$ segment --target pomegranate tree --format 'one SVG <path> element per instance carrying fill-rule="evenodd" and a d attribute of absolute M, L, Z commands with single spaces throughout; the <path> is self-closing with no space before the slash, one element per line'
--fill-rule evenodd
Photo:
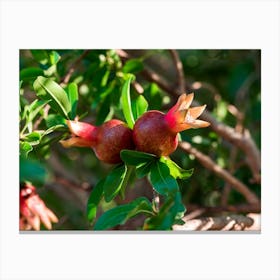
<path fill-rule="evenodd" d="M 133 129 L 133 139 L 137 150 L 148 153 L 154 154 L 158 156 L 167 156 L 176 150 L 178 143 L 178 133 L 191 128 L 199 128 L 206 127 L 210 125 L 208 122 L 197 119 L 205 109 L 206 105 L 197 107 L 189 108 L 194 96 L 193 92 L 190 94 L 182 94 L 175 105 L 165 114 L 156 110 L 152 110 L 145 113 L 139 118 L 137 120 Z"/>

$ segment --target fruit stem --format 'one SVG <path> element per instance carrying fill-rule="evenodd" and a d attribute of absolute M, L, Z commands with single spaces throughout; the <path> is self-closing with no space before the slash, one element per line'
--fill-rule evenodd
<path fill-rule="evenodd" d="M 160 198 L 158 193 L 153 189 L 153 205 L 155 212 L 157 212 L 158 214 L 159 210 Z"/>

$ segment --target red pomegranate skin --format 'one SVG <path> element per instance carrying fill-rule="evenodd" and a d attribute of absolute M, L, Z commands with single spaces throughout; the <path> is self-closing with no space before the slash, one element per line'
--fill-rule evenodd
<path fill-rule="evenodd" d="M 114 164 L 121 162 L 120 151 L 124 149 L 134 149 L 134 146 L 132 138 L 132 130 L 127 127 L 122 121 L 114 119 L 104 123 L 98 130 L 96 145 L 92 147 L 95 152 L 96 156 L 102 161 L 109 163 Z"/>
<path fill-rule="evenodd" d="M 125 123 L 120 120 L 113 119 L 106 122 L 100 126 L 95 126 L 84 122 L 74 121 L 67 121 L 67 125 L 72 133 L 72 137 L 68 140 L 60 141 L 63 146 L 67 148 L 72 146 L 81 147 L 88 147 L 92 148 L 96 155 L 98 159 L 104 162 L 112 164 L 116 164 L 122 161 L 120 157 L 120 151 L 124 149 L 134 149 L 134 144 L 132 138 L 132 131 Z"/>
<path fill-rule="evenodd" d="M 167 156 L 176 150 L 178 143 L 178 132 L 192 128 L 201 128 L 209 126 L 211 123 L 201 120 L 196 119 L 204 112 L 206 105 L 190 108 L 189 108 L 194 96 L 193 92 L 189 94 L 182 94 L 178 99 L 176 104 L 165 114 L 155 110 L 149 111 L 140 116 L 136 122 L 133 129 L 133 139 L 136 149 L 143 152 L 154 154 L 158 156 Z"/>
<path fill-rule="evenodd" d="M 154 154 L 158 156 L 167 156 L 176 150 L 178 143 L 178 134 L 170 129 L 165 119 L 165 116 L 161 111 L 152 110 L 143 114 L 136 122 L 133 129 L 133 140 L 135 144 L 137 150 L 148 153 Z"/>

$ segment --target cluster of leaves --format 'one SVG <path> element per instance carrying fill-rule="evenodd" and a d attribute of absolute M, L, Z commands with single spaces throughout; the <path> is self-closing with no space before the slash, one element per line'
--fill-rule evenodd
<path fill-rule="evenodd" d="M 29 160 L 39 155 L 46 156 L 45 147 L 50 155 L 52 150 L 52 145 L 67 136 L 68 132 L 66 125 L 66 119 L 75 119 L 80 101 L 79 97 L 83 94 L 78 90 L 78 82 L 72 82 L 65 85 L 59 76 L 57 71 L 60 55 L 54 51 L 31 51 L 32 55 L 40 63 L 41 68 L 31 67 L 23 69 L 20 73 L 21 106 L 20 117 L 21 122 L 20 139 L 21 168 L 20 177 L 21 181 L 29 180 L 35 182 L 40 173 L 41 169 L 43 173 L 39 179 L 44 180 L 45 172 L 41 166 Z M 126 186 L 132 174 L 139 178 L 147 177 L 156 195 L 161 197 L 160 208 L 155 201 L 150 201 L 145 197 L 139 197 L 129 203 L 117 206 L 103 213 L 94 225 L 95 230 L 109 229 L 127 222 L 127 220 L 141 213 L 147 216 L 142 229 L 149 230 L 171 230 L 173 224 L 182 222 L 182 218 L 186 210 L 182 201 L 179 185 L 176 180 L 189 178 L 192 174 L 192 170 L 184 170 L 169 158 L 165 157 L 158 158 L 154 155 L 130 150 L 122 150 L 121 155 L 123 163 L 113 168 L 106 177 L 101 179 L 94 188 L 89 197 L 87 207 L 87 219 L 92 222 L 96 218 L 97 208 L 103 198 L 107 204 L 116 198 L 119 193 L 124 200 Z M 112 111 L 116 115 L 125 119 L 128 125 L 132 129 L 137 118 L 147 111 L 149 104 L 143 95 L 134 95 L 130 93 L 131 84 L 135 77 L 130 72 L 141 71 L 141 60 L 131 60 L 122 67 L 121 72 L 112 71 L 112 67 L 119 68 L 115 63 L 102 72 L 101 83 L 104 87 L 103 91 L 96 93 L 92 102 L 90 110 L 97 110 L 101 113 L 97 117 L 98 124 L 112 117 Z M 30 104 L 24 95 L 22 87 L 24 83 L 29 83 L 36 95 L 35 99 Z M 148 95 L 153 98 L 157 92 L 152 87 Z M 109 83 L 111 73 L 116 74 Z M 119 104 L 119 108 L 112 105 Z M 116 86 L 119 82 L 121 86 Z M 117 91 L 121 93 L 113 94 Z M 117 102 L 115 94 L 118 98 Z"/>

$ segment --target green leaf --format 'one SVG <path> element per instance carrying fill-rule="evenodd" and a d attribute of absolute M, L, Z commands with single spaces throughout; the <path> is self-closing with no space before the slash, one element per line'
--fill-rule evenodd
<path fill-rule="evenodd" d="M 151 182 L 154 188 L 159 194 L 164 195 L 169 195 L 170 193 L 178 191 L 179 189 L 177 182 L 170 174 L 169 168 L 163 163 L 159 161 L 155 161 L 157 162 L 154 162 L 152 166 L 151 165 L 150 178 Z"/>
<path fill-rule="evenodd" d="M 148 199 L 144 197 L 140 197 L 130 203 L 118 206 L 114 208 L 107 211 L 99 218 L 94 227 L 94 230 L 105 230 L 113 227 L 117 225 L 121 225 L 125 223 L 129 219 L 137 215 L 138 214 L 143 213 L 149 215 L 153 215 L 153 211 L 151 203 Z"/>
<path fill-rule="evenodd" d="M 99 108 L 97 115 L 96 121 L 96 125 L 101 125 L 105 122 L 107 118 L 111 113 L 113 109 L 112 109 L 111 105 L 111 101 L 110 96 L 106 96 L 106 98 L 101 102 L 101 106 Z"/>
<path fill-rule="evenodd" d="M 125 177 L 127 172 L 127 168 L 126 165 L 122 164 L 114 168 L 106 178 L 103 188 L 104 188 L 104 193 L 105 201 L 108 202 L 110 201 L 117 195 L 121 188 L 124 182 Z"/>
<path fill-rule="evenodd" d="M 36 99 L 29 105 L 28 110 L 28 122 L 32 122 L 33 120 L 42 109 L 47 105 L 49 101 L 45 101 Z"/>
<path fill-rule="evenodd" d="M 71 105 L 68 99 L 67 94 L 62 87 L 61 87 L 55 82 L 48 78 L 43 77 L 39 76 L 35 81 L 33 85 L 35 90 L 36 91 L 38 96 L 42 97 L 44 99 L 51 100 L 49 104 L 52 108 L 52 109 L 56 111 L 65 117 L 68 118 L 68 114 L 71 110 Z"/>
<path fill-rule="evenodd" d="M 148 103 L 143 95 L 139 95 L 137 98 L 132 100 L 132 109 L 134 117 L 135 120 L 139 118 L 142 114 L 146 112 L 148 108 Z"/>
<path fill-rule="evenodd" d="M 49 60 L 52 65 L 53 65 L 57 64 L 61 57 L 60 56 L 56 51 L 50 51 L 49 56 Z"/>
<path fill-rule="evenodd" d="M 144 67 L 143 64 L 142 59 L 136 58 L 135 59 L 131 59 L 127 61 L 126 60 L 125 66 L 124 64 L 122 71 L 123 69 L 123 73 L 136 73 L 142 71 Z"/>
<path fill-rule="evenodd" d="M 68 98 L 71 105 L 71 111 L 70 118 L 73 119 L 75 118 L 76 114 L 77 107 L 78 101 L 78 87 L 76 83 L 70 83 L 68 86 Z"/>
<path fill-rule="evenodd" d="M 43 70 L 41 68 L 31 67 L 27 67 L 29 68 L 25 68 L 20 71 L 20 80 L 23 80 L 35 78 L 38 76 L 44 75 L 42 74 L 44 73 Z"/>
<path fill-rule="evenodd" d="M 67 126 L 66 124 L 66 120 L 62 116 L 54 114 L 49 114 L 45 119 L 46 124 L 47 128 L 50 128 L 54 126 L 60 125 Z"/>
<path fill-rule="evenodd" d="M 89 221 L 93 221 L 93 220 L 96 216 L 97 209 L 99 202 L 100 202 L 103 195 L 103 188 L 105 180 L 105 179 L 100 180 L 97 184 L 93 189 L 89 197 L 87 204 L 87 218 Z"/>
<path fill-rule="evenodd" d="M 30 143 L 22 141 L 20 141 L 20 155 L 25 156 L 23 157 L 27 157 L 29 152 L 31 152 L 33 149 L 32 145 Z"/>
<path fill-rule="evenodd" d="M 131 105 L 130 90 L 130 85 L 135 76 L 132 75 L 128 75 L 128 78 L 126 79 L 122 88 L 121 101 L 123 112 L 124 116 L 129 127 L 130 128 L 132 129 L 134 125 L 135 122 L 134 117 L 132 111 Z"/>
<path fill-rule="evenodd" d="M 146 162 L 148 163 L 141 164 L 136 166 L 136 175 L 138 178 L 142 178 L 147 175 L 150 171 L 152 166 L 152 162 Z"/>
<path fill-rule="evenodd" d="M 155 155 L 147 153 L 137 151 L 129 150 L 122 150 L 120 154 L 121 159 L 128 165 L 132 165 L 135 166 L 145 163 L 157 160 L 158 159 Z"/>
<path fill-rule="evenodd" d="M 183 179 L 183 180 L 188 178 L 192 176 L 193 172 L 193 169 L 186 170 L 177 165 L 175 162 L 170 159 L 165 157 L 161 157 L 160 160 L 160 161 L 168 166 L 170 173 L 170 175 L 176 179 Z"/>
<path fill-rule="evenodd" d="M 47 51 L 43 50 L 31 50 L 31 52 L 35 60 L 40 63 L 40 64 L 45 65 L 48 63 L 49 59 L 49 57 Z"/>
<path fill-rule="evenodd" d="M 33 145 L 38 145 L 40 143 L 42 136 L 42 132 L 34 131 L 28 134 L 24 135 L 24 140 L 30 144 L 30 145 L 35 146 Z"/>

